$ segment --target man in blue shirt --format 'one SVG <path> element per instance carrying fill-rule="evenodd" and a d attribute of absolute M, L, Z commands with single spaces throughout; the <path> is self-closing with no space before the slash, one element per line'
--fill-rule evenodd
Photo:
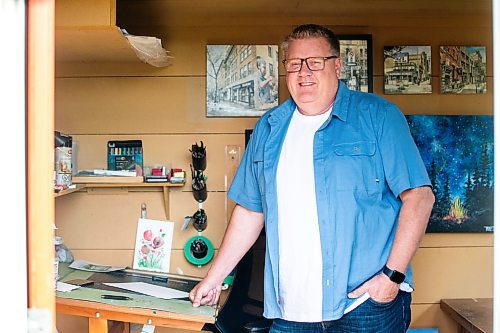
<path fill-rule="evenodd" d="M 403 333 L 409 327 L 412 284 L 411 261 L 424 234 L 434 200 L 428 176 L 403 115 L 396 106 L 378 96 L 349 90 L 339 79 L 342 64 L 338 39 L 329 29 L 315 25 L 303 25 L 294 29 L 283 43 L 287 84 L 291 98 L 262 116 L 257 123 L 228 195 L 236 204 L 220 250 L 207 275 L 189 294 L 194 306 L 217 303 L 221 283 L 255 241 L 264 225 L 266 229 L 266 251 L 264 281 L 264 317 L 275 319 L 270 333 L 292 332 Z"/>

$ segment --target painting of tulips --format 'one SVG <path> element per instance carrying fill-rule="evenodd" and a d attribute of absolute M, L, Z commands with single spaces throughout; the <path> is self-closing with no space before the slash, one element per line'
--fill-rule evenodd
<path fill-rule="evenodd" d="M 135 247 L 133 268 L 135 269 L 167 273 L 169 271 L 171 251 L 172 240 L 174 224 L 173 222 L 162 221 L 146 219 L 139 219 L 138 222 Z"/>

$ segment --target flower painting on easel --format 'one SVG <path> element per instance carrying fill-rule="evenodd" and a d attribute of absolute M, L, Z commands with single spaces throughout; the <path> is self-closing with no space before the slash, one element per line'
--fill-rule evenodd
<path fill-rule="evenodd" d="M 140 218 L 138 222 L 134 255 L 134 261 L 133 268 L 136 269 L 167 273 L 169 270 L 174 222 L 160 221 Z"/>

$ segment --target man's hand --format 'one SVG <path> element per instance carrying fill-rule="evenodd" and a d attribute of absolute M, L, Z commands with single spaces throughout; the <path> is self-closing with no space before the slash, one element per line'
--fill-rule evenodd
<path fill-rule="evenodd" d="M 205 278 L 189 293 L 189 297 L 195 307 L 202 305 L 213 305 L 217 304 L 221 291 L 223 281 L 243 256 L 251 247 L 259 236 L 264 224 L 264 217 L 263 213 L 251 211 L 237 204 L 234 209 L 227 229 L 224 238 L 217 254 Z"/>
<path fill-rule="evenodd" d="M 198 307 L 201 305 L 209 305 L 211 306 L 217 304 L 221 291 L 221 283 L 215 283 L 207 278 L 205 278 L 197 285 L 193 288 L 189 294 L 189 297 L 193 304 L 193 307 Z"/>
<path fill-rule="evenodd" d="M 398 293 L 399 289 L 399 285 L 393 282 L 384 274 L 380 273 L 369 280 L 355 290 L 348 294 L 348 298 L 356 298 L 367 292 L 368 292 L 371 298 L 376 301 L 382 303 L 387 303 L 395 299 Z"/>

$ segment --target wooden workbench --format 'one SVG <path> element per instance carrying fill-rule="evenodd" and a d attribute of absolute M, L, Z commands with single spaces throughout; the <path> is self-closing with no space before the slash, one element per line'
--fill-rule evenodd
<path fill-rule="evenodd" d="M 125 322 L 126 323 L 135 323 L 191 330 L 201 331 L 205 323 L 214 323 L 216 319 L 207 317 L 150 309 L 146 309 L 122 306 L 123 305 L 113 305 L 97 302 L 86 301 L 56 297 L 56 311 L 63 314 L 87 317 L 89 321 L 89 333 L 108 333 L 108 320 Z"/>
<path fill-rule="evenodd" d="M 133 300 L 102 300 L 101 295 L 108 294 L 131 296 L 125 292 L 118 292 L 94 288 L 87 288 L 83 287 L 72 291 L 56 293 L 56 312 L 64 314 L 85 317 L 89 319 L 89 333 L 108 333 L 108 321 L 118 321 L 128 323 L 146 324 L 165 327 L 201 331 L 204 325 L 208 323 L 214 323 L 218 308 L 206 306 L 193 309 L 191 302 L 174 299 L 162 299 L 146 295 L 133 295 Z M 94 273 L 90 272 L 72 270 L 65 265 L 61 265 L 59 271 L 61 275 L 60 281 L 67 281 L 71 279 L 80 278 L 86 279 Z"/>
<path fill-rule="evenodd" d="M 442 299 L 440 303 L 440 308 L 458 323 L 458 333 L 493 333 L 493 298 L 468 298 L 466 299 Z"/>

